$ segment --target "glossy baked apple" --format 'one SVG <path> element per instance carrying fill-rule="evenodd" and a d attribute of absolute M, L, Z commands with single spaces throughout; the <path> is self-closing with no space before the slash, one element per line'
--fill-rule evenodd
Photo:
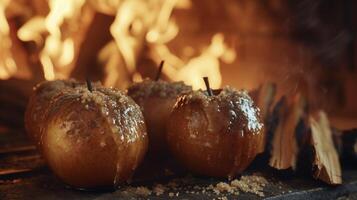
<path fill-rule="evenodd" d="M 49 106 L 43 130 L 41 144 L 44 156 L 48 164 L 54 173 L 62 180 L 66 183 L 77 188 L 103 188 L 112 187 L 129 180 L 137 167 L 143 158 L 147 150 L 148 141 L 144 119 L 139 107 L 134 101 L 119 90 L 115 89 L 100 87 L 93 87 L 90 92 L 85 86 L 80 86 L 70 90 L 65 91 L 54 98 Z"/>
<path fill-rule="evenodd" d="M 25 125 L 28 135 L 37 145 L 40 140 L 41 136 L 40 132 L 41 126 L 45 118 L 45 114 L 52 98 L 65 90 L 75 88 L 79 83 L 74 80 L 56 80 L 54 81 L 45 81 L 38 84 L 34 89 L 34 91 L 30 98 L 26 109 L 25 116 Z"/>
<path fill-rule="evenodd" d="M 240 173 L 251 163 L 259 151 L 258 146 L 262 140 L 261 133 L 263 126 L 259 119 L 259 110 L 245 91 L 238 91 L 228 86 L 221 90 L 215 90 L 210 96 L 207 91 L 193 91 L 180 97 L 175 106 L 169 119 L 167 136 L 168 144 L 173 154 L 182 165 L 196 174 L 218 177 L 226 177 L 231 178 Z"/>
<path fill-rule="evenodd" d="M 134 84 L 128 88 L 128 95 L 133 98 L 135 102 L 139 105 L 144 115 L 145 120 L 148 132 L 149 140 L 149 150 L 151 157 L 160 157 L 167 153 L 166 131 L 167 121 L 178 96 L 184 93 L 186 93 L 192 90 L 191 87 L 186 85 L 182 82 L 168 82 L 160 80 L 155 81 L 147 79 L 142 82 Z"/>

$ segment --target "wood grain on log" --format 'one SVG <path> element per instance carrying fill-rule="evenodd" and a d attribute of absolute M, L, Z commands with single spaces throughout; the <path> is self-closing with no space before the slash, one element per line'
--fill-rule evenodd
<path fill-rule="evenodd" d="M 278 115 L 278 124 L 274 132 L 272 143 L 271 157 L 270 158 L 269 165 L 274 168 L 279 170 L 286 169 L 295 169 L 298 150 L 296 138 L 296 128 L 298 123 L 302 116 L 303 112 L 304 103 L 303 99 L 300 94 L 296 94 L 286 97 L 282 97 L 282 105 L 279 111 Z"/>
<path fill-rule="evenodd" d="M 313 170 L 314 168 L 313 174 L 314 178 L 333 185 L 342 183 L 341 172 L 341 168 L 338 155 L 332 139 L 332 133 L 327 116 L 324 111 L 319 111 L 309 116 L 309 123 L 311 130 L 311 144 L 313 147 L 314 151 Z"/>

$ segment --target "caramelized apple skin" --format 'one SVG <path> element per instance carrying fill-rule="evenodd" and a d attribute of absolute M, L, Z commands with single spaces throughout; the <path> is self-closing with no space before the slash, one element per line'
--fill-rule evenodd
<path fill-rule="evenodd" d="M 160 80 L 156 81 L 148 80 L 144 80 L 143 82 L 135 84 L 128 88 L 128 95 L 133 98 L 135 102 L 139 105 L 142 111 L 144 116 L 149 138 L 149 154 L 150 158 L 160 159 L 166 156 L 168 151 L 166 139 L 166 136 L 168 119 L 174 106 L 178 96 L 184 93 L 188 92 L 192 90 L 192 88 L 183 84 L 183 82 L 177 82 L 171 83 Z"/>
<path fill-rule="evenodd" d="M 251 99 L 247 96 L 229 90 L 225 93 L 235 93 L 228 97 L 219 95 L 212 97 L 208 97 L 204 94 L 197 94 L 203 92 L 201 91 L 195 92 L 196 94 L 184 95 L 177 102 L 170 117 L 168 125 L 168 133 L 167 138 L 169 147 L 176 158 L 184 167 L 197 174 L 215 177 L 226 177 L 231 178 L 240 173 L 249 165 L 258 153 L 258 146 L 262 140 L 261 133 L 262 126 L 258 120 L 259 116 L 253 116 L 254 120 L 249 121 L 247 113 L 244 113 L 242 106 L 232 106 L 235 102 L 239 102 L 243 99 L 250 103 Z M 247 105 L 252 112 L 249 114 L 258 115 L 253 105 Z M 248 129 L 247 123 L 254 122 L 256 126 L 255 129 Z"/>
<path fill-rule="evenodd" d="M 142 160 L 147 150 L 148 141 L 144 119 L 139 107 L 128 97 L 116 91 L 109 91 L 112 89 L 98 89 L 91 93 L 88 91 L 77 89 L 56 97 L 50 105 L 45 123 L 42 141 L 43 154 L 48 164 L 52 170 L 61 180 L 70 185 L 77 188 L 111 188 L 130 179 L 135 170 Z"/>
<path fill-rule="evenodd" d="M 42 82 L 36 86 L 33 93 L 30 98 L 26 109 L 25 116 L 25 125 L 29 138 L 38 145 L 41 137 L 40 130 L 43 122 L 45 118 L 45 114 L 52 98 L 60 93 L 64 90 L 72 88 L 77 84 L 74 80 L 57 80 L 53 81 L 46 81 Z"/>
<path fill-rule="evenodd" d="M 145 102 L 143 102 L 143 108 L 144 112 L 143 112 L 149 135 L 150 146 L 150 150 L 151 154 L 156 156 L 163 155 L 167 153 L 166 130 L 167 122 L 170 115 L 172 109 L 176 101 L 176 98 L 164 98 L 152 96 L 147 98 Z"/>

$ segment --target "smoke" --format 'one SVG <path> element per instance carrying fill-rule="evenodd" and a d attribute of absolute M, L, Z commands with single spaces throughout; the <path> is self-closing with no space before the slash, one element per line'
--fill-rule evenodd
<path fill-rule="evenodd" d="M 290 16 L 290 26 L 293 38 L 303 43 L 310 48 L 312 52 L 320 61 L 324 66 L 333 67 L 341 63 L 346 56 L 354 56 L 346 53 L 349 51 L 354 51 L 354 48 L 350 48 L 351 42 L 353 45 L 353 38 L 354 34 L 352 30 L 352 9 L 353 5 L 351 0 L 342 1 L 336 0 L 288 0 L 287 4 Z"/>

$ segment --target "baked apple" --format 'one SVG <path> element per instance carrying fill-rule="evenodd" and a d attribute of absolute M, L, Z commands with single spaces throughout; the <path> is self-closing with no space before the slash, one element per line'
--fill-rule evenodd
<path fill-rule="evenodd" d="M 179 95 L 186 93 L 192 90 L 191 87 L 186 85 L 182 82 L 168 82 L 160 80 L 155 81 L 147 79 L 142 82 L 133 84 L 132 86 L 128 88 L 128 95 L 133 98 L 135 102 L 139 105 L 142 111 L 144 116 L 149 138 L 149 153 L 152 158 L 158 158 L 164 156 L 167 152 L 166 131 L 167 121 L 173 107 Z"/>
<path fill-rule="evenodd" d="M 82 86 L 78 86 L 73 89 L 65 91 L 54 98 L 49 106 L 44 124 L 41 143 L 44 157 L 51 169 L 61 180 L 70 185 L 77 188 L 110 188 L 126 181 L 129 180 L 135 170 L 143 158 L 147 150 L 148 140 L 143 116 L 139 107 L 132 99 L 120 91 L 116 89 L 100 87 L 96 86 L 90 87 L 91 91 L 86 87 Z"/>
<path fill-rule="evenodd" d="M 215 177 L 225 177 L 232 178 L 243 171 L 252 161 L 259 151 L 258 146 L 262 139 L 261 134 L 263 126 L 259 119 L 259 110 L 248 95 L 246 91 L 238 91 L 230 87 L 226 87 L 220 90 L 194 91 L 180 96 L 172 111 L 168 124 L 167 139 L 169 147 L 175 157 L 184 167 L 197 174 Z"/>
<path fill-rule="evenodd" d="M 45 118 L 45 113 L 52 98 L 57 95 L 63 91 L 67 89 L 73 88 L 80 83 L 73 80 L 57 80 L 53 81 L 46 81 L 42 82 L 35 86 L 34 91 L 30 98 L 26 109 L 25 116 L 25 125 L 28 135 L 37 145 L 40 140 L 41 136 L 40 132 L 40 128 Z"/>

